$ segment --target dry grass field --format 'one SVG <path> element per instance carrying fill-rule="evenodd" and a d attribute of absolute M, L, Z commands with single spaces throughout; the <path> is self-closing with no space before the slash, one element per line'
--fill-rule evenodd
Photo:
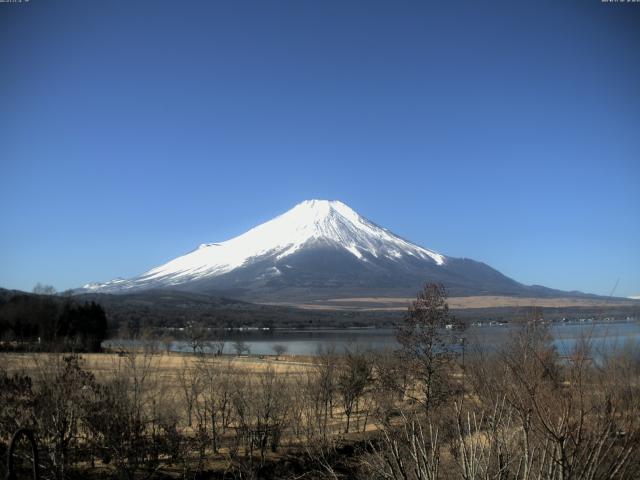
<path fill-rule="evenodd" d="M 449 308 L 456 309 L 471 309 L 509 307 L 519 308 L 530 307 L 562 308 L 571 307 L 608 307 L 640 305 L 638 301 L 629 299 L 583 298 L 565 297 L 549 298 L 496 296 L 469 296 L 465 297 L 448 297 Z M 299 304 L 292 305 L 300 308 L 315 310 L 360 310 L 383 311 L 405 311 L 414 298 L 404 297 L 353 297 L 351 298 L 338 298 L 318 301 L 313 303 Z"/>
<path fill-rule="evenodd" d="M 313 358 L 305 356 L 282 355 L 277 360 L 275 356 L 254 357 L 246 356 L 235 356 L 207 357 L 207 362 L 222 367 L 229 367 L 235 374 L 248 376 L 257 375 L 271 369 L 277 374 L 292 375 L 299 375 L 314 368 Z M 151 375 L 165 385 L 170 391 L 177 388 L 180 372 L 187 368 L 193 368 L 203 358 L 193 354 L 172 352 L 168 353 L 156 353 L 145 355 L 141 353 L 135 357 L 136 363 L 140 366 L 144 365 Z M 49 368 L 53 368 L 63 355 L 54 353 L 0 353 L 0 364 L 9 373 L 22 373 L 33 375 Z M 116 353 L 86 353 L 81 355 L 85 367 L 95 375 L 97 379 L 107 378 L 110 374 L 122 368 L 128 359 Z"/>

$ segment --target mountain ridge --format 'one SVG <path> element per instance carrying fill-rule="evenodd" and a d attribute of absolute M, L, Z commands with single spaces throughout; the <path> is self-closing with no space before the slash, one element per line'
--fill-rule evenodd
<path fill-rule="evenodd" d="M 202 243 L 196 249 L 130 279 L 117 279 L 102 283 L 87 284 L 76 292 L 121 293 L 164 288 L 196 292 L 220 292 L 225 295 L 252 301 L 295 300 L 313 300 L 326 298 L 380 295 L 396 296 L 413 295 L 425 281 L 443 283 L 452 295 L 571 296 L 591 296 L 578 292 L 565 292 L 544 287 L 524 285 L 481 262 L 467 258 L 450 257 L 408 241 L 360 215 L 344 203 L 336 200 L 305 200 L 286 212 L 239 235 L 223 242 Z"/>

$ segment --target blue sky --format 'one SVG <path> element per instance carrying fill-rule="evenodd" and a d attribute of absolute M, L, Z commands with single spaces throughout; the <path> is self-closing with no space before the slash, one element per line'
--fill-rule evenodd
<path fill-rule="evenodd" d="M 446 254 L 478 259 L 523 282 L 608 295 L 619 279 L 616 295 L 640 294 L 640 4 L 604 4 L 597 0 L 516 2 L 236 1 L 131 1 L 85 2 L 32 0 L 23 4 L 0 3 L 0 286 L 29 290 L 39 281 L 64 289 L 120 276 L 132 276 L 186 252 L 201 243 L 228 239 L 308 198 L 339 199 L 372 220 L 413 241 Z"/>

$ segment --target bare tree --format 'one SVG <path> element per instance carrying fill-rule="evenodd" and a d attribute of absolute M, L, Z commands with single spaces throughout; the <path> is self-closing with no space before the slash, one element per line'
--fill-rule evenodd
<path fill-rule="evenodd" d="M 619 366 L 608 364 L 607 359 L 597 362 L 593 361 L 588 339 L 578 342 L 574 351 L 561 360 L 553 347 L 547 327 L 537 313 L 511 333 L 509 341 L 497 356 L 475 358 L 470 380 L 480 411 L 463 412 L 461 405 L 457 405 L 458 437 L 456 449 L 461 471 L 464 479 L 514 478 L 520 480 L 554 480 L 614 478 L 637 478 L 640 444 L 640 406 L 638 386 L 627 379 L 620 381 Z"/>
<path fill-rule="evenodd" d="M 409 416 L 403 413 L 400 424 L 396 427 L 386 426 L 381 429 L 379 442 L 370 444 L 371 453 L 363 457 L 363 463 L 370 478 L 390 480 L 436 480 L 440 478 L 450 478 L 440 476 L 441 457 L 441 442 L 438 430 L 429 422 L 424 427 L 415 416 Z"/>
<path fill-rule="evenodd" d="M 212 351 L 215 356 L 220 356 L 223 354 L 226 343 L 225 339 L 223 337 L 219 337 L 208 343 L 211 351 Z"/>
<path fill-rule="evenodd" d="M 383 424 L 387 424 L 392 415 L 397 411 L 396 404 L 404 400 L 405 393 L 408 387 L 409 377 L 406 366 L 395 352 L 388 350 L 378 351 L 373 358 L 373 367 L 374 381 L 372 398 L 375 404 L 376 415 Z"/>
<path fill-rule="evenodd" d="M 21 427 L 33 427 L 35 423 L 34 400 L 34 387 L 32 378 L 25 373 L 15 372 L 9 375 L 2 364 L 0 367 L 0 438 L 1 448 L 6 448 L 12 434 Z"/>
<path fill-rule="evenodd" d="M 279 359 L 280 356 L 287 352 L 288 348 L 286 345 L 282 344 L 274 344 L 273 346 L 272 344 L 272 349 L 276 355 L 276 360 L 280 360 Z"/>
<path fill-rule="evenodd" d="M 190 428 L 193 423 L 193 411 L 194 405 L 201 389 L 201 383 L 200 370 L 191 364 L 185 359 L 181 368 L 178 373 L 178 383 L 186 411 L 187 419 L 187 424 Z"/>
<path fill-rule="evenodd" d="M 233 400 L 238 424 L 237 431 L 244 444 L 246 457 L 251 460 L 256 449 L 260 456 L 260 466 L 264 463 L 266 451 L 270 445 L 273 452 L 277 450 L 283 430 L 287 424 L 289 399 L 285 379 L 270 366 L 266 371 L 260 373 L 256 383 L 238 382 Z"/>
<path fill-rule="evenodd" d="M 172 453 L 167 450 L 170 445 L 168 432 L 171 422 L 162 418 L 162 413 L 168 410 L 162 407 L 165 399 L 161 394 L 157 375 L 153 374 L 155 370 L 155 356 L 150 354 L 138 355 L 132 351 L 118 358 L 112 370 L 111 377 L 102 384 L 96 395 L 91 411 L 87 411 L 84 422 L 88 431 L 88 437 L 102 457 L 104 461 L 113 462 L 117 475 L 121 478 L 132 480 L 136 478 L 149 478 L 162 466 L 161 459 Z"/>
<path fill-rule="evenodd" d="M 205 426 L 208 430 L 208 437 L 213 451 L 217 453 L 219 449 L 222 436 L 230 424 L 232 413 L 232 377 L 235 373 L 229 361 L 223 364 L 203 356 L 197 364 L 202 386 L 196 405 L 199 411 L 204 413 L 199 413 L 199 417 L 205 417 Z"/>
<path fill-rule="evenodd" d="M 338 371 L 337 380 L 337 386 L 346 420 L 345 433 L 349 433 L 350 422 L 352 414 L 364 392 L 371 378 L 371 365 L 366 355 L 359 352 L 353 352 L 347 349 L 344 356 Z"/>
<path fill-rule="evenodd" d="M 172 336 L 168 335 L 164 335 L 161 339 L 161 343 L 163 344 L 165 352 L 168 356 L 170 354 L 173 344 L 175 340 Z"/>
<path fill-rule="evenodd" d="M 73 461 L 72 454 L 77 451 L 77 443 L 81 429 L 81 421 L 92 395 L 98 387 L 93 375 L 83 367 L 83 362 L 77 355 L 63 356 L 55 356 L 48 365 L 40 365 L 37 371 L 39 375 L 36 392 L 34 398 L 34 408 L 36 423 L 36 428 L 47 453 L 47 463 L 54 478 L 62 479 L 68 476 L 68 470 Z"/>
<path fill-rule="evenodd" d="M 401 346 L 400 354 L 414 380 L 420 395 L 414 396 L 415 400 L 423 404 L 425 410 L 429 411 L 443 402 L 451 394 L 451 385 L 449 377 L 449 368 L 455 354 L 451 343 L 452 335 L 448 335 L 444 332 L 460 330 L 461 326 L 449 312 L 446 290 L 441 284 L 427 284 L 418 294 L 416 300 L 409 306 L 407 314 L 403 322 L 398 328 L 396 333 L 397 339 Z"/>
<path fill-rule="evenodd" d="M 327 432 L 328 418 L 333 416 L 333 405 L 336 388 L 336 373 L 337 357 L 333 344 L 325 348 L 319 348 L 315 358 L 316 374 L 309 377 L 312 383 L 309 385 L 311 394 L 313 398 L 316 411 L 314 418 L 318 423 L 318 428 L 324 438 Z"/>
<path fill-rule="evenodd" d="M 233 347 L 237 355 L 240 356 L 244 353 L 246 352 L 247 354 L 251 351 L 250 350 L 249 346 L 242 340 L 237 340 L 233 343 Z"/>
<path fill-rule="evenodd" d="M 56 290 L 53 286 L 44 284 L 43 284 L 39 282 L 33 287 L 33 293 L 41 295 L 54 295 L 56 294 Z"/>
<path fill-rule="evenodd" d="M 190 321 L 187 324 L 184 331 L 186 339 L 187 339 L 191 347 L 194 354 L 203 352 L 204 343 L 206 339 L 207 332 L 205 327 L 199 322 Z"/>

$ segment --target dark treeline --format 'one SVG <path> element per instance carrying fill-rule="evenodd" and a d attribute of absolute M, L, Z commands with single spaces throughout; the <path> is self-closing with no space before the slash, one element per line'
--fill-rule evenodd
<path fill-rule="evenodd" d="M 234 328 L 245 326 L 271 328 L 308 328 L 327 327 L 390 326 L 402 318 L 402 312 L 343 311 L 319 310 L 310 310 L 284 306 L 255 304 L 224 297 L 169 290 L 153 290 L 128 294 L 83 294 L 76 297 L 86 301 L 95 301 L 106 309 L 111 331 L 115 335 L 121 327 L 129 328 L 146 327 L 153 329 L 182 328 L 192 321 L 212 328 Z"/>
<path fill-rule="evenodd" d="M 69 297 L 59 297 L 51 295 L 17 294 L 4 299 L 0 304 L 0 348 L 4 350 L 78 351 L 94 352 L 100 350 L 102 341 L 107 337 L 108 328 L 106 315 L 103 307 L 94 302 L 81 303 Z"/>
<path fill-rule="evenodd" d="M 315 310 L 283 306 L 254 304 L 224 297 L 169 290 L 153 290 L 144 292 L 114 295 L 108 294 L 85 294 L 62 297 L 68 299 L 73 298 L 76 304 L 93 303 L 99 304 L 105 310 L 110 338 L 118 338 L 123 331 L 130 335 L 139 335 L 143 330 L 154 331 L 156 336 L 163 336 L 167 330 L 183 328 L 190 324 L 197 324 L 212 329 L 219 329 L 245 327 L 311 329 L 315 328 L 390 327 L 400 324 L 404 311 L 340 310 Z M 638 305 L 620 306 L 542 308 L 545 320 L 558 321 L 564 319 L 590 318 L 601 319 L 608 317 L 621 318 L 640 316 Z M 527 317 L 529 308 L 497 307 L 454 310 L 456 317 L 468 324 L 474 321 L 490 321 L 509 322 L 521 320 Z M 0 289 L 0 307 L 16 297 L 28 303 L 23 297 L 32 295 L 27 293 Z M 45 299 L 60 299 L 50 295 L 40 295 L 40 307 L 50 307 L 53 318 L 57 315 L 60 305 L 56 300 L 47 303 Z M 45 319 L 47 315 L 41 308 L 40 317 Z M 39 302 L 34 300 L 33 306 Z"/>
<path fill-rule="evenodd" d="M 308 328 L 393 327 L 402 321 L 405 310 L 335 310 L 305 309 L 288 306 L 255 304 L 224 297 L 169 290 L 153 290 L 127 294 L 84 294 L 76 296 L 83 301 L 94 301 L 105 307 L 112 336 L 117 335 L 119 329 L 124 327 L 133 330 L 146 327 L 157 330 L 183 327 L 193 322 L 212 328 L 235 328 L 244 326 L 255 327 L 304 329 Z M 640 318 L 640 306 L 631 303 L 629 306 L 547 307 L 541 309 L 547 321 L 560 321 L 564 319 L 590 318 L 601 319 L 608 317 L 623 318 Z M 456 317 L 467 323 L 475 321 L 493 321 L 506 322 L 522 320 L 528 316 L 530 307 L 495 307 L 452 310 Z"/>

